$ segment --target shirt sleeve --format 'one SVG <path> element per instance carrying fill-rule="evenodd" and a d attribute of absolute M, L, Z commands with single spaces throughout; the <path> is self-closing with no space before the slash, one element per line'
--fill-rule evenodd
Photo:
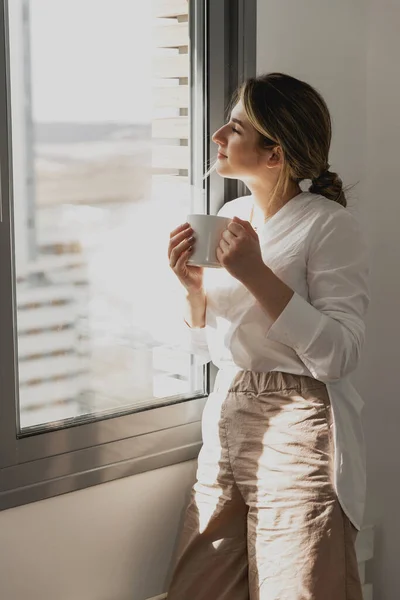
<path fill-rule="evenodd" d="M 185 332 L 186 343 L 184 344 L 189 352 L 195 355 L 200 359 L 202 364 L 206 364 L 211 361 L 211 356 L 209 351 L 207 339 L 206 334 L 206 327 L 202 328 L 194 328 L 190 327 L 188 323 L 184 319 L 183 324 Z"/>
<path fill-rule="evenodd" d="M 211 357 L 208 345 L 206 333 L 206 327 L 202 328 L 191 328 L 188 323 L 184 320 L 183 325 L 185 329 L 185 336 L 186 340 L 185 347 L 192 353 L 202 360 L 203 363 L 205 364 L 211 361 Z M 218 216 L 226 216 L 231 217 L 232 209 L 232 205 L 229 201 L 219 209 L 217 213 Z"/>
<path fill-rule="evenodd" d="M 365 336 L 365 316 L 369 302 L 368 287 L 368 252 L 356 218 L 346 209 L 340 209 L 322 223 L 318 223 L 309 245 L 307 267 L 307 278 L 309 294 L 308 300 L 295 293 L 286 307 L 267 333 L 268 338 L 291 347 L 316 379 L 325 382 L 341 379 L 356 369 Z"/>

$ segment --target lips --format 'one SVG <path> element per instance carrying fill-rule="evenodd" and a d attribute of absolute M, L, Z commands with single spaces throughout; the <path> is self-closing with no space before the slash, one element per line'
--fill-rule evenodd
<path fill-rule="evenodd" d="M 219 151 L 217 155 L 217 158 L 227 158 L 227 156 L 223 154 L 223 153 Z"/>

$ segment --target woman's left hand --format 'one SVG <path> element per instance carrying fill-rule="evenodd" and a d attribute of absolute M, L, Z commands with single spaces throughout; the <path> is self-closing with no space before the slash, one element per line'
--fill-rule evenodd
<path fill-rule="evenodd" d="M 222 235 L 221 240 L 216 252 L 218 261 L 234 277 L 243 283 L 250 278 L 258 270 L 260 266 L 265 266 L 262 257 L 260 245 L 258 236 L 249 221 L 245 221 L 235 216 L 232 221 L 224 231 Z"/>

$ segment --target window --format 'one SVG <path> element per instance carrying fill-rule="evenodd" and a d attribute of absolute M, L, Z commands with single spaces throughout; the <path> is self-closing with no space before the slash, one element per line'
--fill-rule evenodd
<path fill-rule="evenodd" d="M 3 0 L 1 17 L 0 80 L 0 150 L 2 197 L 0 282 L 0 508 L 6 508 L 195 457 L 201 444 L 200 421 L 202 408 L 215 379 L 215 369 L 190 353 L 182 317 L 184 295 L 167 262 L 168 233 L 192 212 L 216 213 L 222 203 L 237 193 L 235 186 L 213 177 L 204 182 L 203 173 L 212 156 L 210 133 L 223 122 L 226 96 L 244 76 L 253 73 L 255 49 L 255 1 L 152 0 L 140 3 L 132 0 Z"/>
<path fill-rule="evenodd" d="M 174 275 L 166 264 L 166 234 L 190 212 L 195 198 L 188 176 L 190 167 L 189 126 L 189 30 L 187 2 L 142 3 L 138 19 L 138 4 L 129 0 L 31 0 L 23 5 L 24 27 L 17 32 L 14 21 L 19 22 L 18 5 L 10 5 L 10 47 L 11 81 L 11 125 L 13 136 L 13 170 L 20 427 L 22 431 L 45 424 L 60 427 L 77 422 L 80 417 L 140 408 L 205 393 L 203 367 L 179 345 L 180 308 Z M 198 211 L 206 210 L 201 193 Z M 16 79 L 19 68 L 23 76 L 22 86 Z"/>

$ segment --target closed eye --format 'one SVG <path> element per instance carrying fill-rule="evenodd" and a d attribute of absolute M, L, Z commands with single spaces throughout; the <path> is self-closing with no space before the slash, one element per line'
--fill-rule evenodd
<path fill-rule="evenodd" d="M 240 135 L 240 133 L 236 128 L 232 126 L 231 128 L 233 132 L 234 132 Z"/>

